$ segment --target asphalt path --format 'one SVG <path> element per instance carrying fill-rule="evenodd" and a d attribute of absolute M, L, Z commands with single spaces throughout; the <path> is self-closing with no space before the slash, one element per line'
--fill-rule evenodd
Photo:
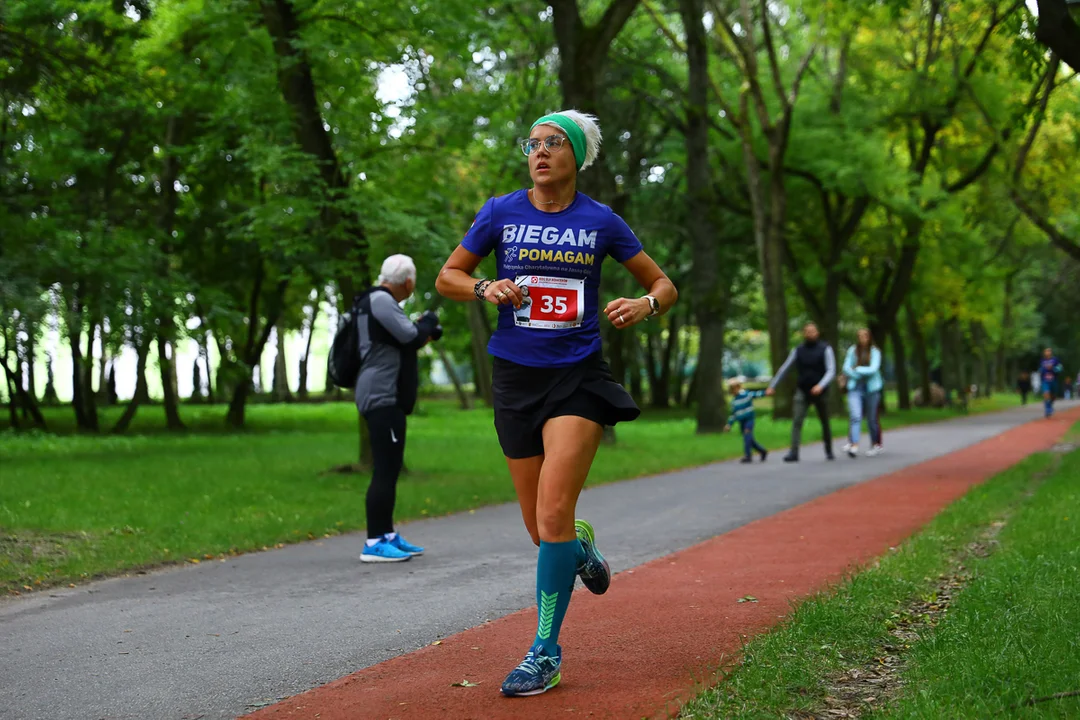
<path fill-rule="evenodd" d="M 357 561 L 364 536 L 351 534 L 228 559 L 181 567 L 0 601 L 0 717 L 6 720 L 227 718 L 236 716 L 534 604 L 535 550 L 523 528 L 517 505 L 500 505 L 467 513 L 405 524 L 399 528 L 411 541 L 428 547 L 426 555 L 401 564 L 367 565 Z M 723 463 L 587 489 L 580 499 L 578 515 L 594 522 L 599 545 L 617 573 L 827 493 L 964 448 L 1040 416 L 1041 403 L 1013 410 L 888 431 L 886 453 L 876 458 L 824 460 L 820 445 L 803 447 L 801 463 L 785 465 L 776 451 L 765 464 Z"/>

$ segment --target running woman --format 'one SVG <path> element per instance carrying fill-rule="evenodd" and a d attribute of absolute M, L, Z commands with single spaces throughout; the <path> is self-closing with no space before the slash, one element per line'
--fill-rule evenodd
<path fill-rule="evenodd" d="M 1063 372 L 1063 364 L 1055 357 L 1051 348 L 1047 347 L 1044 351 L 1039 367 L 1039 377 L 1044 403 L 1045 417 L 1049 418 L 1054 414 L 1053 406 L 1056 380 L 1059 374 Z"/>
<path fill-rule="evenodd" d="M 875 346 L 870 330 L 863 328 L 858 331 L 856 344 L 848 349 L 842 371 L 847 379 L 847 395 L 849 410 L 849 436 L 843 450 L 852 458 L 857 457 L 862 421 L 865 413 L 869 432 L 871 436 L 871 446 L 866 452 L 867 457 L 874 457 L 882 452 L 878 414 L 883 386 L 883 378 L 881 372 L 882 352 Z"/>
<path fill-rule="evenodd" d="M 495 426 L 529 535 L 539 549 L 537 567 L 538 629 L 522 663 L 508 675 L 501 688 L 504 696 L 538 695 L 560 683 L 561 653 L 558 638 L 577 575 L 592 593 L 603 594 L 610 583 L 610 568 L 596 547 L 594 530 L 586 520 L 575 520 L 575 506 L 600 443 L 604 426 L 635 419 L 641 412 L 625 389 L 615 381 L 601 354 L 599 291 L 602 261 L 609 255 L 624 266 L 648 293 L 640 298 L 617 298 L 602 308 L 605 319 L 621 331 L 670 309 L 678 297 L 675 286 L 643 249 L 635 234 L 613 210 L 576 191 L 577 174 L 593 164 L 598 154 L 602 135 L 595 117 L 570 110 L 539 117 L 521 148 L 527 159 L 533 187 L 488 200 L 479 211 L 472 226 L 443 267 L 435 287 L 447 298 L 462 301 L 481 300 L 498 306 L 498 323 L 488 348 L 492 355 Z M 498 276 L 493 280 L 472 278 L 482 259 L 494 251 Z"/>

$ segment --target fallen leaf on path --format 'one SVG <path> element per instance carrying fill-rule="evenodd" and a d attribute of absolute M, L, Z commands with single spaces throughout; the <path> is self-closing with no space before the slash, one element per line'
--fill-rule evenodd
<path fill-rule="evenodd" d="M 452 683 L 450 687 L 474 687 L 479 685 L 479 683 L 474 683 L 466 679 L 459 683 Z"/>
<path fill-rule="evenodd" d="M 740 603 L 750 602 L 754 603 L 759 602 L 757 598 L 751 595 L 747 595 L 738 599 L 737 602 Z"/>
<path fill-rule="evenodd" d="M 436 640 L 431 643 L 431 645 L 441 645 L 442 641 L 440 640 Z"/>

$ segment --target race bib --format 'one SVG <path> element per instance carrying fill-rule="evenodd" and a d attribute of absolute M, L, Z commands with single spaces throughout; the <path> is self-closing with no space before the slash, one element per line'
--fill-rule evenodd
<path fill-rule="evenodd" d="M 578 327 L 582 324 L 584 308 L 584 279 L 530 275 L 522 275 L 515 278 L 515 283 L 525 291 L 528 301 L 520 309 L 515 311 L 515 324 L 520 327 L 527 327 L 541 329 L 565 329 Z"/>

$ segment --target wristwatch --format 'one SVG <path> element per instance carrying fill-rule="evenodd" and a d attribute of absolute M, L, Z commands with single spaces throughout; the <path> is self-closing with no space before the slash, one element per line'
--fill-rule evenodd
<path fill-rule="evenodd" d="M 659 301 L 653 295 L 647 295 L 643 297 L 648 301 L 651 311 L 649 316 L 661 314 L 661 307 Z"/>

